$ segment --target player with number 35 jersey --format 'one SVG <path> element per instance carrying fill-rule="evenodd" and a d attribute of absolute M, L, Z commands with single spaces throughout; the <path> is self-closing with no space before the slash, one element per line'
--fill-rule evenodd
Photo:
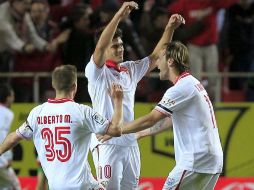
<path fill-rule="evenodd" d="M 87 159 L 90 143 L 92 133 L 107 134 L 117 136 L 121 136 L 122 110 L 122 98 L 123 94 L 121 86 L 116 84 L 112 84 L 111 91 L 111 97 L 115 107 L 115 111 L 111 122 L 96 112 L 90 107 L 76 103 L 73 101 L 77 88 L 77 71 L 75 67 L 70 65 L 63 65 L 55 69 L 52 75 L 52 84 L 56 91 L 56 99 L 50 99 L 46 102 L 34 108 L 30 113 L 25 123 L 20 126 L 16 131 L 8 135 L 4 142 L 0 146 L 0 155 L 16 144 L 22 139 L 32 139 L 38 153 L 38 157 L 45 174 L 48 180 L 49 189 L 54 190 L 104 190 L 103 186 L 93 178 Z"/>

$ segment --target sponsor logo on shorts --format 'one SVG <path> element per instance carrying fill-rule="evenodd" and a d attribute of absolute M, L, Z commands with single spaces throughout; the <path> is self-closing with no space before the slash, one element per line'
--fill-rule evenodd
<path fill-rule="evenodd" d="M 175 183 L 175 179 L 173 178 L 167 178 L 166 183 L 168 183 L 166 184 L 170 186 L 174 184 Z"/>

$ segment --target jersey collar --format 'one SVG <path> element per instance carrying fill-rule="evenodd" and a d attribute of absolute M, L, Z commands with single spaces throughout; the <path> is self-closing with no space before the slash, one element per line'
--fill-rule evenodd
<path fill-rule="evenodd" d="M 118 65 L 115 61 L 111 60 L 106 60 L 106 65 L 108 68 L 112 68 L 118 72 L 122 72 L 123 70 L 125 73 L 128 69 L 127 68 L 122 66 L 118 67 Z"/>
<path fill-rule="evenodd" d="M 71 102 L 75 102 L 71 99 L 65 98 L 61 98 L 59 99 L 48 99 L 48 103 L 64 103 L 70 101 Z"/>
<path fill-rule="evenodd" d="M 188 72 L 184 72 L 180 74 L 176 79 L 174 83 L 175 84 L 182 78 L 186 77 L 186 76 L 190 75 Z"/>

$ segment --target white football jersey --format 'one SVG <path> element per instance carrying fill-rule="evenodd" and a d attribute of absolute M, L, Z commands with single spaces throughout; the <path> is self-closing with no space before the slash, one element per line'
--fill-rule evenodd
<path fill-rule="evenodd" d="M 8 134 L 11 126 L 12 120 L 13 122 L 14 115 L 12 111 L 8 108 L 0 104 L 0 143 L 2 143 Z M 5 168 L 8 164 L 8 160 L 10 160 L 12 159 L 12 155 L 11 151 L 12 150 L 8 151 L 1 156 L 0 157 L 0 168 Z"/>
<path fill-rule="evenodd" d="M 125 68 L 124 71 L 119 72 L 111 68 L 109 68 L 104 64 L 101 69 L 97 67 L 93 60 L 93 55 L 87 65 L 85 70 L 85 74 L 88 79 L 88 90 L 92 101 L 93 109 L 110 120 L 112 119 L 114 109 L 113 108 L 113 103 L 108 91 L 110 88 L 113 82 L 120 84 L 122 86 L 124 95 L 123 100 L 123 106 L 124 122 L 129 122 L 134 120 L 134 107 L 135 93 L 137 84 L 143 77 L 148 71 L 150 62 L 149 57 L 143 58 L 142 60 L 134 61 L 129 61 L 121 63 L 120 64 L 121 67 Z M 124 146 L 137 146 L 137 142 L 135 138 L 134 134 L 126 134 L 119 137 L 115 137 L 103 143 L 106 144 L 114 144 Z M 91 144 L 91 149 L 95 148 L 100 143 L 93 134 Z"/>
<path fill-rule="evenodd" d="M 172 117 L 174 136 L 174 147 L 176 164 L 186 170 L 202 173 L 208 173 L 213 174 L 222 172 L 223 160 L 223 154 L 218 132 L 216 121 L 212 104 L 209 99 L 207 92 L 202 85 L 197 79 L 185 72 L 177 80 L 174 86 L 168 89 L 161 100 L 155 108 L 158 111 Z"/>
<path fill-rule="evenodd" d="M 69 99 L 49 99 L 47 102 L 34 108 L 30 113 L 27 119 L 27 122 L 22 125 L 16 132 L 24 138 L 27 139 L 33 139 L 38 155 L 42 167 L 48 180 L 49 186 L 50 189 L 77 190 L 87 190 L 95 187 L 99 184 L 92 176 L 87 159 L 90 143 L 92 133 L 98 133 L 105 134 L 109 124 L 109 121 L 87 106 L 76 103 Z"/>

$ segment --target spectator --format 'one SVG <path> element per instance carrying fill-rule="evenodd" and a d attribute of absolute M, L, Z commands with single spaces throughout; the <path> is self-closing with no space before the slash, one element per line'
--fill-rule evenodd
<path fill-rule="evenodd" d="M 62 56 L 64 64 L 71 64 L 77 67 L 78 72 L 83 72 L 85 67 L 85 63 L 89 61 L 91 55 L 95 47 L 93 38 L 94 34 L 90 28 L 90 17 L 92 13 L 92 10 L 90 6 L 86 4 L 77 4 L 73 9 L 68 17 L 64 27 L 70 28 L 71 32 L 69 37 L 63 47 L 63 56 Z M 78 102 L 90 101 L 87 89 L 87 80 L 83 77 L 78 77 L 78 87 L 77 94 L 75 100 Z"/>
<path fill-rule="evenodd" d="M 247 0 L 240 0 L 239 3 L 232 6 L 227 10 L 225 19 L 224 30 L 224 37 L 227 51 L 232 60 L 229 66 L 229 72 L 247 72 L 254 71 L 253 65 L 254 59 L 254 3 Z M 233 78 L 229 80 L 229 88 L 235 90 L 244 90 L 247 86 L 247 93 L 253 91 L 254 85 L 252 80 L 248 80 L 246 87 L 246 80 L 242 80 L 242 78 Z M 253 98 L 253 92 L 247 96 L 249 100 L 252 95 Z"/>
<path fill-rule="evenodd" d="M 207 72 L 218 73 L 218 55 L 217 44 L 216 46 L 218 36 L 217 31 L 217 12 L 222 8 L 227 8 L 233 4 L 238 0 L 223 0 L 225 1 L 217 0 L 175 0 L 168 8 L 171 13 L 181 13 L 186 20 L 186 27 L 188 27 L 194 23 L 201 21 L 206 25 L 198 34 L 194 35 L 190 38 L 187 41 L 190 57 L 190 68 L 192 73 L 199 79 L 201 79 L 201 71 Z M 207 77 L 208 84 L 206 87 L 212 101 L 215 99 L 215 92 L 218 81 L 213 77 Z"/>
<path fill-rule="evenodd" d="M 10 55 L 6 61 L 6 59 L 2 60 L 3 56 L 6 57 L 6 52 L 9 53 L 13 51 L 24 53 L 32 53 L 36 48 L 40 51 L 54 51 L 57 44 L 55 43 L 49 43 L 44 39 L 39 36 L 34 25 L 30 15 L 28 12 L 31 6 L 31 0 L 10 0 L 0 5 L 0 66 L 0 71 L 10 71 L 12 67 L 11 68 L 10 61 Z"/>
<path fill-rule="evenodd" d="M 45 41 L 38 37 L 32 24 L 30 16 L 25 13 L 29 10 L 31 1 L 29 0 L 10 0 L 0 5 L 0 62 L 0 71 L 9 71 L 11 66 L 10 65 L 10 55 L 7 59 L 3 60 L 3 57 L 11 50 L 22 52 L 29 52 L 33 51 L 35 45 L 40 51 L 45 47 L 46 43 Z M 21 30 L 22 32 L 23 22 L 28 26 L 28 31 L 34 43 L 33 45 L 25 42 L 22 38 Z"/>
<path fill-rule="evenodd" d="M 159 2 L 151 0 L 147 0 L 144 5 L 143 12 L 141 17 L 140 32 L 142 35 L 141 39 L 144 46 L 147 52 L 150 52 L 160 38 L 162 34 L 167 23 L 169 14 L 166 8 L 162 7 L 163 1 Z M 144 94 L 148 95 L 146 100 L 155 102 L 159 101 L 161 96 L 164 94 L 165 90 L 169 87 L 169 83 L 164 81 L 162 82 L 157 78 L 151 78 L 147 79 L 145 78 L 142 82 L 146 87 L 139 85 L 137 89 L 136 97 L 140 100 L 139 97 L 145 97 Z M 192 36 L 198 34 L 202 30 L 203 26 L 202 22 L 197 22 L 187 27 L 185 25 L 181 25 L 177 31 L 175 31 L 174 36 L 174 40 L 186 41 Z"/>
<path fill-rule="evenodd" d="M 119 25 L 119 27 L 123 32 L 123 40 L 125 43 L 125 49 L 126 51 L 124 59 L 126 60 L 135 59 L 140 59 L 146 56 L 144 48 L 141 43 L 138 35 L 130 18 L 126 17 Z M 116 2 L 118 1 L 110 0 L 106 0 L 102 5 L 98 7 L 98 8 L 95 12 L 95 16 L 97 16 L 96 25 L 92 25 L 96 28 L 105 26 L 113 17 L 119 7 L 119 3 Z"/>
<path fill-rule="evenodd" d="M 49 8 L 47 3 L 43 0 L 36 0 L 32 2 L 30 12 L 32 21 L 38 35 L 43 39 L 50 42 L 51 46 L 51 52 L 34 50 L 32 53 L 28 54 L 21 53 L 17 53 L 15 57 L 14 71 L 19 72 L 24 72 L 22 71 L 31 72 L 49 72 L 53 70 L 56 66 L 61 65 L 60 52 L 56 50 L 60 44 L 67 40 L 70 31 L 67 30 L 63 32 L 55 38 L 54 38 L 57 34 L 57 25 L 52 22 L 49 18 Z M 13 86 L 17 95 L 17 102 L 29 102 L 33 101 L 33 80 L 30 78 L 15 78 L 13 81 Z M 51 83 L 50 79 L 46 78 L 41 78 L 39 82 L 40 86 L 40 95 L 39 101 L 43 101 L 47 99 L 46 95 L 51 89 Z"/>

